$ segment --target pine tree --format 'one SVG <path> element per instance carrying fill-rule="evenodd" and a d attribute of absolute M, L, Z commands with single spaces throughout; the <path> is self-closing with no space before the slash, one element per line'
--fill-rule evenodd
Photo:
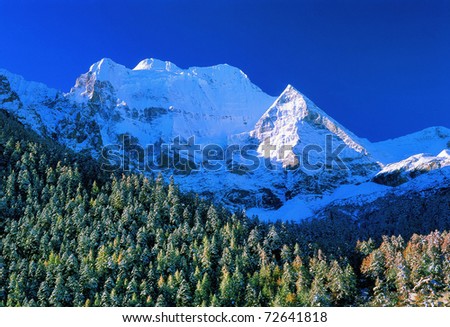
<path fill-rule="evenodd" d="M 55 306 L 64 306 L 69 305 L 69 301 L 68 303 L 69 298 L 67 290 L 65 286 L 65 283 L 62 276 L 58 275 L 56 279 L 55 287 L 54 288 L 49 298 L 49 301 L 50 305 Z"/>
<path fill-rule="evenodd" d="M 181 281 L 176 294 L 176 306 L 180 306 L 182 307 L 191 305 L 192 297 L 190 293 L 190 289 L 188 284 L 184 278 Z"/>

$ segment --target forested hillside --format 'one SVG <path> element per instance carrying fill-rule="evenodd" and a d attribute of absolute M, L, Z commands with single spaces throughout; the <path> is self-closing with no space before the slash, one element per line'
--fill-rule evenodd
<path fill-rule="evenodd" d="M 408 226 L 403 236 L 381 236 L 385 226 L 371 226 L 372 235 L 368 235 L 356 221 L 341 220 L 337 217 L 304 222 L 300 224 L 288 223 L 267 224 L 246 216 L 244 212 L 233 213 L 193 194 L 182 194 L 173 180 L 167 184 L 159 177 L 153 178 L 135 174 L 121 175 L 104 175 L 95 161 L 75 154 L 47 139 L 43 139 L 19 123 L 7 113 L 0 111 L 0 304 L 4 306 L 280 306 L 449 305 L 450 283 L 450 232 L 429 230 L 425 237 L 413 233 L 415 228 Z"/>

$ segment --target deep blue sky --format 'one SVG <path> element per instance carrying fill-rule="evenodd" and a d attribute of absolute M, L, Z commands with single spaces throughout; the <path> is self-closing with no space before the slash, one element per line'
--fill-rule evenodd
<path fill-rule="evenodd" d="M 227 63 L 241 68 L 255 84 L 271 95 L 279 95 L 287 84 L 292 84 L 329 114 L 358 135 L 374 141 L 402 135 L 435 125 L 450 127 L 450 0 L 327 0 L 269 1 L 265 0 L 191 1 L 172 0 L 160 1 L 46 1 L 0 0 L 0 66 L 31 80 L 41 81 L 52 87 L 68 91 L 77 77 L 102 57 L 108 57 L 130 68 L 134 67 L 141 59 L 152 57 L 172 61 L 182 68 Z"/>

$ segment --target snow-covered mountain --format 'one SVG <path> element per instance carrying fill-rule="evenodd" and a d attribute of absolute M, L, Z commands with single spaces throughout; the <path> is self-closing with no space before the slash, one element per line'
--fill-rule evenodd
<path fill-rule="evenodd" d="M 251 209 L 251 213 L 264 213 L 286 219 L 298 219 L 313 215 L 335 201 L 364 197 L 373 198 L 374 194 L 384 194 L 401 183 L 402 188 L 417 188 L 413 183 L 418 174 L 424 180 L 430 170 L 440 169 L 448 164 L 448 152 L 441 152 L 450 147 L 450 130 L 444 127 L 434 127 L 401 138 L 375 143 L 359 138 L 320 109 L 310 100 L 290 85 L 276 98 L 261 91 L 240 69 L 227 65 L 182 69 L 172 63 L 155 59 L 142 60 L 133 70 L 104 58 L 77 79 L 74 87 L 67 93 L 51 89 L 40 83 L 30 82 L 5 70 L 0 70 L 0 108 L 8 111 L 42 135 L 50 137 L 75 150 L 89 153 L 98 158 L 105 157 L 113 144 L 118 146 L 115 152 L 131 162 L 131 168 L 150 174 L 160 170 L 168 178 L 171 174 L 183 189 L 212 197 L 230 207 Z M 151 148 L 152 161 L 171 163 L 169 169 L 147 169 L 148 152 L 144 158 L 126 150 L 138 144 L 144 151 Z"/>
<path fill-rule="evenodd" d="M 369 145 L 369 151 L 380 161 L 386 164 L 397 162 L 419 153 L 426 153 L 434 155 L 438 155 L 442 150 L 450 148 L 450 129 L 440 126 L 425 128 L 424 130 L 394 139 L 373 143 Z"/>
<path fill-rule="evenodd" d="M 65 98 L 62 93 L 48 87 L 42 83 L 28 82 L 18 75 L 12 74 L 5 70 L 0 69 L 0 106 L 4 109 L 11 111 L 22 121 L 30 125 L 40 134 L 48 134 L 52 132 L 58 121 L 64 117 L 64 113 L 59 108 L 52 107 L 57 100 Z"/>
<path fill-rule="evenodd" d="M 262 145 L 267 139 L 279 149 L 288 147 L 281 159 L 279 151 L 271 151 L 269 155 L 271 160 L 278 160 L 285 166 L 292 166 L 299 165 L 305 172 L 318 170 L 319 163 L 334 165 L 334 166 L 324 168 L 336 171 L 340 169 L 349 170 L 351 174 L 360 174 L 366 177 L 371 168 L 367 167 L 367 171 L 359 171 L 357 167 L 348 167 L 354 164 L 366 166 L 374 165 L 373 169 L 377 169 L 373 159 L 364 147 L 364 142 L 321 110 L 311 101 L 293 87 L 289 85 L 257 122 L 254 129 L 249 132 L 250 136 L 257 139 L 260 144 L 257 151 L 264 156 Z M 327 147 L 332 150 L 340 147 L 339 156 L 343 164 L 341 168 L 338 162 L 332 162 L 331 157 L 333 152 L 327 154 Z M 312 168 L 308 169 L 307 164 L 311 164 Z"/>
<path fill-rule="evenodd" d="M 211 67 L 194 67 L 187 69 L 181 69 L 169 62 L 165 62 L 155 59 L 142 60 L 134 69 L 129 69 L 108 59 L 103 59 L 91 66 L 89 71 L 78 78 L 76 84 L 67 97 L 77 103 L 88 105 L 94 102 L 101 107 L 100 116 L 102 121 L 102 138 L 104 143 L 116 141 L 115 137 L 120 134 L 132 132 L 141 144 L 152 144 L 161 138 L 167 142 L 177 136 L 187 139 L 193 135 L 201 142 L 224 144 L 228 135 L 242 132 L 254 125 L 260 115 L 261 108 L 266 108 L 273 102 L 274 98 L 266 94 L 253 84 L 243 72 L 236 68 L 228 65 L 219 65 Z"/>
<path fill-rule="evenodd" d="M 450 166 L 450 150 L 446 149 L 436 156 L 429 154 L 417 154 L 410 157 L 399 162 L 389 164 L 384 167 L 381 171 L 377 173 L 373 179 L 377 183 L 386 185 L 395 186 L 400 185 L 425 173 L 448 166 Z"/>

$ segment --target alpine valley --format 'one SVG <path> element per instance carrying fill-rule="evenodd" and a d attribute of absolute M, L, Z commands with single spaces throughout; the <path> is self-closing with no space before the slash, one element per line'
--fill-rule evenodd
<path fill-rule="evenodd" d="M 152 148 L 158 162 L 173 161 L 176 155 L 174 149 L 164 152 L 162 146 L 178 140 L 183 145 L 195 140 L 200 149 L 213 145 L 219 169 L 206 169 L 202 156 L 183 153 L 181 161 L 191 169 L 180 169 L 174 166 L 160 171 L 166 180 L 172 176 L 183 192 L 193 192 L 222 204 L 231 209 L 245 209 L 249 216 L 256 215 L 263 220 L 300 220 L 315 217 L 330 217 L 342 215 L 352 218 L 379 219 L 390 216 L 450 218 L 450 129 L 443 127 L 432 127 L 407 136 L 375 143 L 355 135 L 329 116 L 290 84 L 277 98 L 266 94 L 239 69 L 225 64 L 209 67 L 178 68 L 175 64 L 154 59 L 143 60 L 132 70 L 108 59 L 102 59 L 76 80 L 75 85 L 67 94 L 42 84 L 28 81 L 5 70 L 0 70 L 0 107 L 42 137 L 51 139 L 75 151 L 105 160 L 105 148 L 127 143 Z M 159 171 L 141 168 L 142 158 L 126 157 L 132 170 L 151 175 Z M 253 162 L 235 152 L 228 156 L 216 149 L 228 149 L 249 147 Z M 333 162 L 328 161 L 330 154 L 337 156 Z M 126 152 L 124 147 L 118 151 L 122 154 Z"/>

